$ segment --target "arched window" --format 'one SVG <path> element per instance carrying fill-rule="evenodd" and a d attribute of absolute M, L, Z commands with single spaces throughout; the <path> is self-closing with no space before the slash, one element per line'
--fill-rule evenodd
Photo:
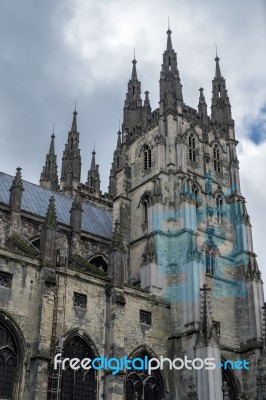
<path fill-rule="evenodd" d="M 91 264 L 95 266 L 100 270 L 103 272 L 107 272 L 108 268 L 108 264 L 106 262 L 103 258 L 102 256 L 99 256 L 95 257 L 90 260 L 90 264 Z"/>
<path fill-rule="evenodd" d="M 143 162 L 144 170 L 146 170 L 150 168 L 151 168 L 151 148 L 147 146 L 146 146 L 143 151 Z"/>
<path fill-rule="evenodd" d="M 191 133 L 189 136 L 188 148 L 189 150 L 189 160 L 194 161 L 196 161 L 196 143 L 194 135 Z"/>
<path fill-rule="evenodd" d="M 8 325 L 4 319 L 0 318 L 0 398 L 7 399 L 13 399 L 15 391 L 15 385 L 19 371 L 19 350 L 16 339 L 14 335 Z"/>
<path fill-rule="evenodd" d="M 222 372 L 223 389 L 224 399 L 233 400 L 237 400 L 239 395 L 238 388 L 238 383 L 236 378 L 232 370 L 230 363 L 228 363 L 226 369 L 223 369 Z M 227 361 L 223 359 L 222 360 L 224 364 Z"/>
<path fill-rule="evenodd" d="M 223 215 L 223 199 L 221 195 L 218 195 L 216 198 L 217 217 L 217 221 L 218 223 L 222 223 Z"/>
<path fill-rule="evenodd" d="M 61 395 L 60 400 L 96 400 L 96 392 L 97 388 L 96 381 L 96 371 L 92 368 L 89 370 L 85 370 L 81 368 L 77 370 L 71 369 L 69 365 L 66 364 L 66 369 L 62 371 Z M 89 346 L 87 346 L 84 340 L 77 336 L 72 338 L 65 343 L 63 350 L 63 354 L 64 358 L 77 358 L 81 360 L 87 358 L 94 359 L 95 356 Z"/>
<path fill-rule="evenodd" d="M 163 400 L 163 387 L 161 375 L 159 370 L 154 370 L 150 376 L 147 370 L 133 370 L 127 375 L 126 384 L 126 396 L 125 400 Z M 136 355 L 134 358 L 139 358 L 144 360 L 147 356 L 149 360 L 151 358 L 147 352 L 143 351 Z"/>
<path fill-rule="evenodd" d="M 215 266 L 215 252 L 213 248 L 211 247 L 205 251 L 206 273 L 213 275 L 214 274 Z"/>
<path fill-rule="evenodd" d="M 219 149 L 217 144 L 215 144 L 213 150 L 213 156 L 214 170 L 218 172 L 221 172 L 221 168 L 220 155 L 220 149 Z"/>

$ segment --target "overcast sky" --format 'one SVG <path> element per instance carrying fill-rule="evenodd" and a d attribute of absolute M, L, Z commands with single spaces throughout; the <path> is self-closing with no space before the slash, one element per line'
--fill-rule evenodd
<path fill-rule="evenodd" d="M 0 170 L 13 175 L 17 166 L 22 167 L 23 178 L 37 184 L 49 145 L 54 122 L 60 175 L 62 152 L 71 123 L 74 104 L 77 98 L 78 125 L 82 158 L 82 180 L 85 182 L 95 139 L 97 161 L 100 165 L 102 190 L 107 191 L 109 171 L 117 136 L 118 124 L 122 117 L 123 102 L 131 70 L 134 45 L 136 50 L 138 76 L 142 83 L 142 92 L 149 90 L 153 110 L 158 105 L 159 91 L 158 81 L 162 56 L 166 43 L 167 20 L 169 15 L 174 48 L 177 52 L 185 102 L 196 109 L 198 101 L 199 87 L 203 86 L 208 106 L 211 98 L 211 83 L 214 73 L 215 44 L 217 44 L 222 73 L 226 79 L 236 126 L 236 136 L 239 141 L 238 152 L 240 160 L 242 191 L 246 198 L 253 228 L 255 251 L 266 282 L 266 186 L 265 182 L 266 144 L 266 0 L 135 0 L 130 2 L 125 0 L 48 0 L 44 1 L 28 0 L 0 0 Z"/>

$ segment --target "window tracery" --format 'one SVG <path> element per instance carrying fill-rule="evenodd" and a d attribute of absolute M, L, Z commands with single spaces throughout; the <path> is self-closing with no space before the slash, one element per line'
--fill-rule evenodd
<path fill-rule="evenodd" d="M 196 161 L 196 143 L 195 136 L 191 133 L 189 136 L 188 146 L 189 154 L 189 160 L 194 161 Z"/>
<path fill-rule="evenodd" d="M 163 388 L 162 379 L 159 370 L 154 370 L 150 376 L 147 370 L 138 371 L 140 370 L 134 370 L 128 374 L 126 382 L 126 396 L 125 400 L 163 400 Z M 144 351 L 135 356 L 144 360 L 145 356 L 149 359 L 152 358 Z"/>
<path fill-rule="evenodd" d="M 151 168 L 151 148 L 149 146 L 145 146 L 144 150 L 143 151 L 143 162 L 144 170 L 146 170 L 150 168 Z"/>
<path fill-rule="evenodd" d="M 213 156 L 214 170 L 218 172 L 221 172 L 221 167 L 220 154 L 220 150 L 217 144 L 215 144 L 213 150 Z"/>
<path fill-rule="evenodd" d="M 216 256 L 215 251 L 212 247 L 208 247 L 210 248 L 206 249 L 205 254 L 206 269 L 206 273 L 213 275 L 214 274 L 215 266 L 215 260 Z"/>

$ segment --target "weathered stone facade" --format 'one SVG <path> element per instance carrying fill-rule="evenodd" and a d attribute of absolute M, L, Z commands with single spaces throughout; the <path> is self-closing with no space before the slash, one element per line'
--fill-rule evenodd
<path fill-rule="evenodd" d="M 160 81 L 160 106 L 152 113 L 147 90 L 143 103 L 141 97 L 141 84 L 138 78 L 135 58 L 125 102 L 122 132 L 118 131 L 118 139 L 110 174 L 109 194 L 101 194 L 100 176 L 94 150 L 86 184 L 80 182 L 81 163 L 76 109 L 62 160 L 61 183 L 59 187 L 53 134 L 49 152 L 41 174 L 40 187 L 23 181 L 19 167 L 14 178 L 0 172 L 0 373 L 0 399 L 31 400 L 35 399 L 180 400 L 265 399 L 265 383 L 264 350 L 266 342 L 262 323 L 263 287 L 253 248 L 251 227 L 245 201 L 240 189 L 239 169 L 236 151 L 237 144 L 229 99 L 217 56 L 210 118 L 207 113 L 207 107 L 201 87 L 198 111 L 184 104 L 176 54 L 172 48 L 171 33 L 168 29 Z M 53 357 L 60 352 L 74 356 L 88 354 L 92 357 L 130 357 L 205 358 L 215 358 L 216 364 L 239 360 L 250 362 L 250 370 L 224 369 L 217 366 L 214 370 L 193 369 L 170 370 L 166 361 L 164 370 L 149 376 L 144 372 L 122 370 L 115 376 L 111 370 L 82 372 L 53 371 Z"/>

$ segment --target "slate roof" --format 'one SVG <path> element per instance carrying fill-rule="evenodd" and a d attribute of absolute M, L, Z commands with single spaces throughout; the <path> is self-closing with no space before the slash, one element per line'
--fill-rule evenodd
<path fill-rule="evenodd" d="M 22 194 L 22 210 L 39 216 L 44 217 L 46 214 L 50 197 L 54 195 L 57 214 L 57 218 L 58 222 L 68 225 L 70 224 L 70 211 L 72 203 L 72 199 L 62 194 L 56 193 L 46 189 L 42 188 L 37 185 L 23 180 L 23 184 L 24 190 Z M 91 204 L 86 203 L 82 203 L 83 210 L 82 217 L 82 230 L 89 233 L 106 238 L 111 238 L 112 232 L 112 212 L 103 210 Z M 9 191 L 14 177 L 13 177 L 0 171 L 0 203 L 9 204 L 9 197 L 10 193 Z"/>

